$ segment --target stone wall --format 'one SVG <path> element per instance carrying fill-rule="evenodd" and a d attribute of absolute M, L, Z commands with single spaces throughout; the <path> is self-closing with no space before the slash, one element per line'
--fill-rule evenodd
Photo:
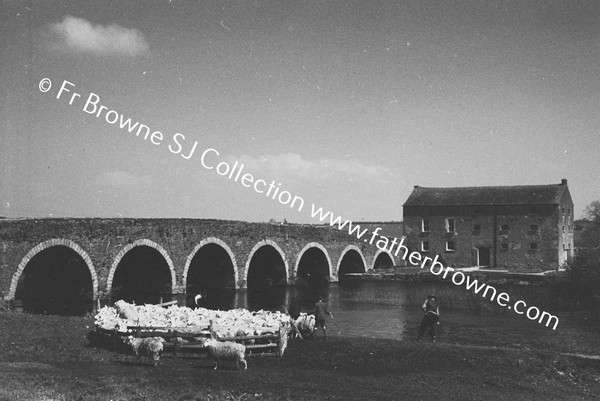
<path fill-rule="evenodd" d="M 433 257 L 437 254 L 446 265 L 454 267 L 466 267 L 487 264 L 480 261 L 485 258 L 484 252 L 489 248 L 489 266 L 493 268 L 523 271 L 555 270 L 559 268 L 559 250 L 562 251 L 562 245 L 559 220 L 560 207 L 556 205 L 511 205 L 503 206 L 412 206 L 404 208 L 404 223 L 407 243 L 411 250 L 416 250 Z M 447 218 L 454 218 L 454 233 L 447 233 Z M 423 232 L 421 219 L 427 219 L 429 223 L 429 232 Z M 422 252 L 422 241 L 429 241 L 429 251 Z M 455 250 L 448 250 L 446 246 L 449 241 L 454 243 Z"/>
<path fill-rule="evenodd" d="M 330 264 L 330 280 L 336 281 L 340 262 L 346 251 L 353 249 L 360 253 L 365 263 L 366 271 L 372 267 L 377 251 L 376 247 L 360 241 L 344 232 L 325 226 L 286 224 L 251 223 L 235 221 L 184 219 L 152 219 L 54 218 L 50 219 L 0 219 L 0 290 L 3 299 L 12 300 L 17 281 L 29 260 L 42 250 L 58 245 L 67 246 L 79 254 L 88 265 L 94 282 L 94 299 L 105 296 L 110 289 L 110 283 L 120 259 L 130 250 L 137 246 L 144 245 L 156 249 L 166 260 L 172 273 L 174 294 L 185 292 L 186 273 L 191 260 L 196 252 L 206 243 L 215 243 L 227 250 L 233 260 L 236 273 L 236 288 L 246 287 L 247 268 L 253 253 L 263 245 L 273 246 L 281 254 L 285 264 L 288 281 L 293 279 L 302 252 L 312 247 L 317 247 L 325 253 Z"/>

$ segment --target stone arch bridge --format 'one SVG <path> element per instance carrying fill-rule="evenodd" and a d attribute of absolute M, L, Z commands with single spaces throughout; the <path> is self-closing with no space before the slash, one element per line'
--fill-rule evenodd
<path fill-rule="evenodd" d="M 98 304 L 124 299 L 138 303 L 150 303 L 178 298 L 186 303 L 198 293 L 207 301 L 225 296 L 231 299 L 242 289 L 247 290 L 248 301 L 260 306 L 260 296 L 253 296 L 280 289 L 292 283 L 310 288 L 316 288 L 332 281 L 342 280 L 346 274 L 393 266 L 396 261 L 393 255 L 334 228 L 314 225 L 253 223 L 234 221 L 186 219 L 45 218 L 41 219 L 0 219 L 0 291 L 4 302 L 13 307 L 21 306 L 30 311 L 43 313 L 76 314 L 92 310 Z"/>

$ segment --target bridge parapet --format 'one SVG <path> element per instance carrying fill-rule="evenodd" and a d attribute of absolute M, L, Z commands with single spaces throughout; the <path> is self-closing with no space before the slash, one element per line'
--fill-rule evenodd
<path fill-rule="evenodd" d="M 247 288 L 249 278 L 256 280 L 263 279 L 263 274 L 255 274 L 260 269 L 269 269 L 270 264 L 279 265 L 280 272 L 277 280 L 284 280 L 288 284 L 297 278 L 299 272 L 304 275 L 326 274 L 329 281 L 337 281 L 342 259 L 349 249 L 356 251 L 355 264 L 361 259 L 363 272 L 371 268 L 378 249 L 345 233 L 327 226 L 291 224 L 276 224 L 204 219 L 120 219 L 98 218 L 45 218 L 41 219 L 0 219 L 0 291 L 5 300 L 14 301 L 18 285 L 26 268 L 35 257 L 48 249 L 59 246 L 69 248 L 79 255 L 89 270 L 93 299 L 109 297 L 121 266 L 125 263 L 133 264 L 131 251 L 143 248 L 156 257 L 164 259 L 164 265 L 169 268 L 170 293 L 184 293 L 192 284 L 189 279 L 204 280 L 211 278 L 211 274 L 193 272 L 212 268 L 215 276 L 221 270 L 231 275 L 232 280 L 212 278 L 221 285 L 237 288 Z M 141 264 L 147 258 L 141 252 L 138 256 Z M 144 275 L 144 265 L 137 272 Z M 312 264 L 321 266 L 313 269 Z"/>

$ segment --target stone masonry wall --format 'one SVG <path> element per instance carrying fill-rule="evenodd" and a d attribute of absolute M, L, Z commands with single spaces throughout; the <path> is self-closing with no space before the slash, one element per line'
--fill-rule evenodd
<path fill-rule="evenodd" d="M 344 232 L 325 226 L 303 225 L 282 225 L 216 220 L 176 219 L 140 219 L 65 218 L 61 219 L 0 219 L 0 294 L 2 299 L 10 299 L 10 288 L 15 286 L 16 272 L 24 268 L 28 260 L 43 249 L 55 245 L 69 246 L 81 255 L 92 271 L 98 298 L 106 295 L 108 279 L 121 256 L 135 245 L 149 245 L 158 250 L 169 263 L 173 273 L 174 282 L 173 293 L 184 293 L 185 285 L 184 269 L 201 243 L 219 241 L 231 250 L 237 269 L 237 288 L 245 287 L 246 269 L 252 251 L 262 244 L 275 245 L 284 255 L 284 260 L 288 268 L 288 280 L 293 277 L 301 251 L 315 245 L 325 250 L 331 262 L 331 280 L 337 280 L 337 268 L 343 253 L 350 248 L 357 249 L 363 256 L 367 269 L 371 269 L 377 248 L 360 241 Z"/>
<path fill-rule="evenodd" d="M 554 270 L 558 268 L 559 237 L 557 224 L 558 220 L 558 209 L 556 205 L 541 205 L 533 207 L 528 205 L 513 205 L 509 206 L 451 206 L 441 207 L 413 206 L 404 208 L 404 223 L 408 246 L 413 250 L 421 251 L 422 241 L 429 241 L 429 252 L 421 252 L 431 257 L 438 255 L 444 264 L 454 267 L 467 267 L 477 265 L 477 248 L 490 248 L 490 266 L 495 268 L 522 271 Z M 446 230 L 446 218 L 455 218 L 455 232 L 449 234 Z M 429 219 L 429 232 L 422 232 L 422 218 Z M 452 252 L 446 249 L 446 241 L 453 241 L 456 249 Z"/>

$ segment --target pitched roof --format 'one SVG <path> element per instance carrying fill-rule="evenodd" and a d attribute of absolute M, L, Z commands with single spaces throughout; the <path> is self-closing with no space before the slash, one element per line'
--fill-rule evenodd
<path fill-rule="evenodd" d="M 466 205 L 514 205 L 519 204 L 523 205 L 550 204 L 559 204 L 564 192 L 568 190 L 567 185 L 567 181 L 563 180 L 561 184 L 547 185 L 503 186 L 469 187 L 436 188 L 415 186 L 413 191 L 403 206 L 419 206 Z"/>

